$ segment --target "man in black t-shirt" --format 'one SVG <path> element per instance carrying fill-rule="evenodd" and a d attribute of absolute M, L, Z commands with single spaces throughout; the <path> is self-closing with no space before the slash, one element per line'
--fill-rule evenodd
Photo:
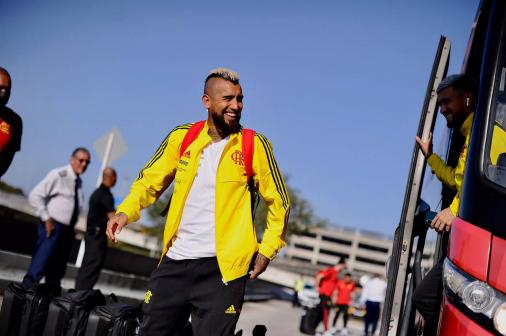
<path fill-rule="evenodd" d="M 77 274 L 75 286 L 77 290 L 88 289 L 92 289 L 96 283 L 104 263 L 107 251 L 107 237 L 105 233 L 108 219 L 113 216 L 115 212 L 113 195 L 110 190 L 116 183 L 116 171 L 112 168 L 108 167 L 104 169 L 102 176 L 102 184 L 92 194 L 89 201 L 89 209 L 87 219 L 87 229 L 85 237 L 85 253 L 82 265 Z"/>
<path fill-rule="evenodd" d="M 6 106 L 10 96 L 11 88 L 11 78 L 8 72 L 4 68 L 0 67 L 0 177 L 2 177 L 9 167 L 13 159 L 15 153 L 20 150 L 21 145 L 22 127 L 22 120 L 17 114 Z"/>

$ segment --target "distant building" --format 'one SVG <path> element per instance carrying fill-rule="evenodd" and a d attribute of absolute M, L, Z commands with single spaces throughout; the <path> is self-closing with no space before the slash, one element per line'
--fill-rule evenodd
<path fill-rule="evenodd" d="M 308 269 L 312 270 L 316 267 L 320 268 L 335 265 L 341 256 L 346 258 L 348 267 L 355 275 L 377 273 L 385 275 L 385 267 L 387 259 L 391 254 L 393 243 L 393 238 L 370 232 L 338 228 L 328 228 L 326 229 L 316 229 L 302 235 L 294 235 L 290 236 L 288 245 L 284 251 L 284 255 L 287 259 L 300 262 L 300 265 L 306 264 Z M 422 266 L 429 267 L 432 263 L 433 254 L 424 254 Z"/>

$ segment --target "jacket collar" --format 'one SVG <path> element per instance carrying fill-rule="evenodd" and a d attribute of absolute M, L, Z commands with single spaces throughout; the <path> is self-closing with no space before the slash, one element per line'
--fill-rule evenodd
<path fill-rule="evenodd" d="M 199 136 L 201 136 L 205 137 L 208 142 L 212 141 L 212 140 L 208 133 L 209 129 L 207 120 L 206 120 L 205 124 Z M 229 141 L 234 141 L 242 132 L 242 125 L 241 128 L 238 132 L 232 133 L 229 136 Z"/>
<path fill-rule="evenodd" d="M 473 112 L 469 114 L 460 128 L 460 131 L 462 135 L 467 137 L 469 135 L 472 125 L 474 114 L 474 112 Z"/>
<path fill-rule="evenodd" d="M 73 170 L 70 164 L 69 163 L 66 167 L 67 172 L 69 177 L 71 177 L 73 179 L 79 178 L 78 177 Z"/>

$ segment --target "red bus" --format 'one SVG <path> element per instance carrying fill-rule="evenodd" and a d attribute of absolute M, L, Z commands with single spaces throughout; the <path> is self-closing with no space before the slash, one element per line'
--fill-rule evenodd
<path fill-rule="evenodd" d="M 478 85 L 477 102 L 466 163 L 459 213 L 452 225 L 450 234 L 438 234 L 435 246 L 435 261 L 444 258 L 443 289 L 439 315 L 438 335 L 506 335 L 506 5 L 506 0 L 483 0 L 479 6 L 472 29 L 461 72 L 468 74 L 476 80 Z M 428 204 L 419 198 L 425 186 L 424 177 L 427 163 L 415 143 L 400 222 L 396 230 L 392 255 L 387 265 L 388 287 L 382 314 L 380 335 L 421 335 L 422 320 L 413 307 L 411 301 L 412 292 L 422 282 L 424 271 L 421 266 L 428 228 L 427 224 L 439 204 Z M 429 82 L 419 124 L 418 136 L 425 138 L 434 129 L 437 117 L 436 87 L 446 74 L 450 57 L 450 42 L 442 36 L 437 52 Z M 458 132 L 453 132 L 447 141 L 446 160 L 449 165 L 455 166 L 464 141 Z M 453 192 L 443 185 L 440 199 L 441 209 L 448 207 L 453 198 Z"/>

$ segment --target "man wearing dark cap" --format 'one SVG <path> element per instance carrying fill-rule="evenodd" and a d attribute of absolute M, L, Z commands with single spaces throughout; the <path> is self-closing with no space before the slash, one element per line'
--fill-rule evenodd
<path fill-rule="evenodd" d="M 450 206 L 437 214 L 431 223 L 431 227 L 439 232 L 450 231 L 453 220 L 458 214 L 460 202 L 462 185 L 469 141 L 474 114 L 476 91 L 476 86 L 474 80 L 465 74 L 447 76 L 439 85 L 437 89 L 437 98 L 441 113 L 446 118 L 448 127 L 459 131 L 465 138 L 465 142 L 462 148 L 456 167 L 450 167 L 437 155 L 432 152 L 432 132 L 426 142 L 416 136 L 417 142 L 429 165 L 440 181 L 457 192 Z M 425 320 L 424 334 L 429 335 L 436 334 L 438 323 L 440 294 L 442 290 L 442 274 L 443 260 L 440 260 L 426 276 L 421 283 L 414 291 L 412 302 Z"/>
<path fill-rule="evenodd" d="M 22 127 L 22 120 L 16 113 L 6 106 L 10 96 L 11 88 L 11 78 L 8 72 L 4 68 L 0 67 L 0 177 L 2 177 L 9 167 L 13 159 L 15 153 L 20 150 L 21 145 Z"/>

